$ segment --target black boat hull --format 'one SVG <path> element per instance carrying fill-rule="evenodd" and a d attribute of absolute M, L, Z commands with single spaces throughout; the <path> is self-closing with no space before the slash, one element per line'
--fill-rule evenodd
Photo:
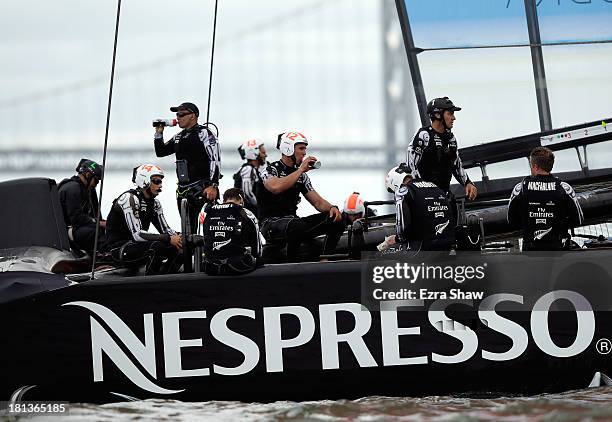
<path fill-rule="evenodd" d="M 612 361 L 600 344 L 612 334 L 612 313 L 600 304 L 592 304 L 593 332 L 579 334 L 578 313 L 572 309 L 537 316 L 530 299 L 496 311 L 503 317 L 521 326 L 529 342 L 514 357 L 503 356 L 520 343 L 520 336 L 503 334 L 485 324 L 478 313 L 483 301 L 475 300 L 455 304 L 445 310 L 452 330 L 471 330 L 477 340 L 462 342 L 432 320 L 435 303 L 427 299 L 413 310 L 394 312 L 362 309 L 361 272 L 364 264 L 359 262 L 271 265 L 245 276 L 228 278 L 191 274 L 88 282 L 35 295 L 0 305 L 0 327 L 4 340 L 0 360 L 0 396 L 8 398 L 12 392 L 25 385 L 35 385 L 25 399 L 101 402 L 117 399 L 111 392 L 142 398 L 158 397 L 188 401 L 223 400 L 260 401 L 356 398 L 371 395 L 404 396 L 479 392 L 525 394 L 561 391 L 587 387 L 596 372 L 612 373 Z M 567 252 L 560 261 L 565 265 L 604 262 L 611 251 Z M 556 356 L 542 345 L 542 324 L 558 350 L 570 350 L 585 334 L 589 343 L 566 356 Z M 511 271 L 527 258 L 518 255 L 486 257 Z M 608 277 L 596 290 L 602 304 L 611 303 Z M 551 278 L 541 286 L 541 292 L 572 289 Z M 489 285 L 488 291 L 505 292 L 503 285 Z M 516 285 L 536 283 L 535 279 L 520 279 Z M 398 328 L 414 327 L 412 332 L 398 332 Z"/>

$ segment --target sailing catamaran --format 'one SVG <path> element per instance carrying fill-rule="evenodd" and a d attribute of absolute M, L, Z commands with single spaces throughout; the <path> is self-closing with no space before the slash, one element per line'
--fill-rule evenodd
<path fill-rule="evenodd" d="M 0 398 L 19 400 L 59 400 L 98 402 L 155 397 L 194 401 L 215 400 L 267 401 L 354 398 L 372 395 L 396 396 L 459 393 L 510 393 L 525 394 L 560 391 L 609 383 L 612 316 L 610 306 L 612 265 L 610 239 L 586 235 L 583 246 L 553 255 L 520 253 L 516 247 L 517 234 L 507 225 L 505 200 L 520 177 L 489 180 L 485 165 L 527 156 L 533 147 L 543 145 L 554 149 L 583 148 L 580 172 L 556 174 L 576 187 L 587 225 L 610 221 L 612 214 L 612 168 L 590 171 L 586 157 L 586 145 L 612 140 L 608 119 L 462 149 L 460 153 L 466 167 L 481 167 L 480 200 L 459 209 L 460 222 L 474 237 L 471 254 L 432 255 L 422 252 L 393 261 L 368 255 L 394 228 L 392 215 L 369 218 L 347 230 L 332 261 L 266 265 L 250 274 L 234 277 L 213 277 L 197 272 L 162 276 L 127 276 L 135 271 L 118 262 L 103 263 L 89 280 L 90 260 L 76 259 L 70 248 L 55 181 L 48 179 L 21 179 L 0 183 L 0 225 L 0 329 L 6 342 L 0 353 Z M 184 243 L 198 243 L 183 219 Z"/>

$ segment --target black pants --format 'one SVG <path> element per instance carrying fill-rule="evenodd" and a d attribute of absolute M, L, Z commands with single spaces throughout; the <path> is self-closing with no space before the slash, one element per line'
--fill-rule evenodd
<path fill-rule="evenodd" d="M 538 241 L 523 241 L 522 251 L 560 251 L 569 249 L 570 243 L 561 239 L 557 241 L 544 241 L 546 242 Z"/>
<path fill-rule="evenodd" d="M 169 243 L 157 241 L 144 241 L 140 242 L 132 241 L 126 242 L 118 242 L 105 248 L 111 251 L 113 259 L 123 265 L 146 265 L 145 274 L 148 275 L 176 273 L 180 267 L 181 263 L 181 255 L 177 249 Z"/>
<path fill-rule="evenodd" d="M 193 191 L 188 191 L 192 193 L 179 193 L 179 190 L 177 190 L 176 196 L 179 215 L 181 215 L 181 204 L 183 199 L 187 199 L 188 203 L 188 208 L 187 208 L 189 219 L 190 225 L 190 229 L 191 234 L 195 234 L 197 230 L 199 214 L 202 208 L 207 201 L 203 195 L 200 187 L 200 195 L 195 194 Z"/>
<path fill-rule="evenodd" d="M 342 220 L 335 222 L 330 218 L 328 212 L 321 212 L 321 213 L 301 218 L 296 216 L 276 217 L 267 219 L 263 222 L 261 231 L 268 242 L 272 243 L 287 242 L 287 260 L 295 263 L 298 259 L 298 254 L 300 246 L 320 235 L 326 235 L 322 250 L 323 254 L 333 254 L 339 240 L 344 232 L 345 226 L 345 222 Z M 319 256 L 311 256 L 315 259 Z M 318 254 L 322 252 L 318 250 Z"/>
<path fill-rule="evenodd" d="M 93 252 L 95 240 L 96 224 L 91 225 L 83 226 L 76 228 L 72 227 L 72 236 L 74 240 L 74 244 L 80 249 L 85 251 L 90 254 Z M 104 244 L 106 240 L 105 231 L 104 229 L 100 228 L 98 239 L 98 243 L 99 247 Z"/>
<path fill-rule="evenodd" d="M 246 253 L 239 256 L 232 256 L 224 259 L 206 258 L 203 263 L 204 272 L 209 275 L 238 275 L 250 272 L 256 269 L 256 260 L 250 253 Z"/>

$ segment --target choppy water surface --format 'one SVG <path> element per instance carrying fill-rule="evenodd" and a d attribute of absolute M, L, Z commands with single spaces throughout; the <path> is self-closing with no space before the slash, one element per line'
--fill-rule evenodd
<path fill-rule="evenodd" d="M 356 400 L 301 402 L 278 402 L 267 404 L 251 404 L 235 402 L 206 402 L 190 403 L 168 400 L 150 400 L 99 405 L 85 404 L 71 404 L 69 413 L 60 417 L 35 417 L 31 420 L 110 421 L 114 422 L 159 420 L 164 421 L 266 421 L 270 420 L 289 421 L 305 421 L 310 420 L 333 421 L 439 420 L 456 421 L 490 420 L 499 421 L 529 420 L 544 421 L 577 421 L 590 420 L 605 421 L 612 420 L 612 387 L 574 391 L 561 394 L 521 397 L 487 399 L 444 396 L 434 396 L 419 398 L 368 397 Z"/>

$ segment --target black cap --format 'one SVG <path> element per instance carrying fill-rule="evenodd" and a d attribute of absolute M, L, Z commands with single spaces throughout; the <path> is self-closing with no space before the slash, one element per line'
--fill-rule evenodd
<path fill-rule="evenodd" d="M 196 114 L 196 116 L 199 116 L 199 111 L 198 107 L 194 104 L 190 102 L 184 102 L 178 106 L 172 107 L 171 106 L 170 111 L 175 112 L 184 111 L 188 111 L 192 112 Z"/>
<path fill-rule="evenodd" d="M 442 97 L 440 98 L 436 98 L 430 101 L 427 106 L 427 110 L 428 114 L 437 113 L 445 110 L 454 111 L 459 111 L 462 109 L 454 105 L 452 101 L 447 97 Z"/>

